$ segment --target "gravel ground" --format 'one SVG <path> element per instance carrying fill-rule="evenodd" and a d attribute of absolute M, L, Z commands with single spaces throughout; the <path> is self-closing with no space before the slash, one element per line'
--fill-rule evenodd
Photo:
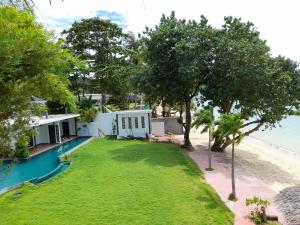
<path fill-rule="evenodd" d="M 283 214 L 286 220 L 288 225 L 300 225 L 300 185 L 296 185 L 298 186 L 289 187 L 284 189 L 277 195 L 275 200 L 277 204 L 279 209 Z"/>

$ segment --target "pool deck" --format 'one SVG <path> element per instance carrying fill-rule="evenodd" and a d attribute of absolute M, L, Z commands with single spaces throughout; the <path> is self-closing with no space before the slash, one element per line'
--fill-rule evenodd
<path fill-rule="evenodd" d="M 37 155 L 47 151 L 55 147 L 60 145 L 77 138 L 77 136 L 71 136 L 67 138 L 64 138 L 61 143 L 51 144 L 40 144 L 31 149 L 30 150 L 30 154 L 29 158 Z"/>

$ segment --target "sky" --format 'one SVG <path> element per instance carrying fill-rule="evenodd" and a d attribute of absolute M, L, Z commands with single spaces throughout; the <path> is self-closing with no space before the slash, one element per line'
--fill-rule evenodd
<path fill-rule="evenodd" d="M 36 6 L 36 12 L 41 22 L 45 24 L 47 28 L 56 30 L 58 34 L 64 29 L 69 28 L 74 21 L 97 16 L 111 20 L 126 30 L 131 31 L 137 34 L 143 32 L 146 26 L 153 27 L 157 24 L 163 13 L 169 15 L 171 11 L 175 11 L 177 17 L 180 18 L 199 20 L 201 15 L 204 15 L 212 26 L 217 27 L 222 27 L 224 16 L 240 17 L 244 21 L 251 21 L 260 32 L 262 38 L 266 40 L 271 49 L 273 56 L 282 55 L 300 62 L 300 0 L 191 0 L 92 0 L 52 0 L 51 7 L 48 0 L 35 0 Z"/>

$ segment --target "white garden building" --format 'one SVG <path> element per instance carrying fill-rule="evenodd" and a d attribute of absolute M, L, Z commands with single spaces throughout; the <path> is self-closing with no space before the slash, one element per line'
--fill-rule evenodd
<path fill-rule="evenodd" d="M 119 138 L 132 137 L 138 137 L 145 138 L 151 134 L 151 110 L 125 110 L 127 111 L 122 111 L 103 113 L 99 113 L 96 117 L 93 122 L 87 123 L 78 123 L 78 136 L 96 136 L 115 135 Z"/>

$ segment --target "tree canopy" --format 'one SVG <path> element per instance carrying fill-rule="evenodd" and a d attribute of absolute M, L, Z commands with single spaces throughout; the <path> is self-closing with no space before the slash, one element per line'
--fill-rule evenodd
<path fill-rule="evenodd" d="M 299 89 L 298 84 L 300 77 L 297 63 L 289 59 L 280 56 L 273 58 L 270 53 L 270 50 L 265 41 L 260 38 L 259 33 L 250 22 L 244 23 L 240 19 L 229 17 L 225 17 L 224 26 L 215 33 L 214 42 L 212 50 L 212 61 L 210 62 L 209 73 L 205 78 L 205 88 L 200 92 L 203 104 L 204 101 L 219 109 L 222 114 L 241 113 L 241 118 L 246 122 L 243 126 L 246 136 L 264 126 L 271 127 L 288 115 L 295 112 L 299 106 Z M 224 150 L 230 143 L 230 138 L 225 139 L 216 138 L 213 148 L 215 150 Z"/>
<path fill-rule="evenodd" d="M 74 59 L 69 53 L 61 48 L 61 43 L 54 41 L 53 34 L 45 30 L 42 25 L 37 23 L 34 16 L 29 12 L 25 10 L 19 10 L 13 7 L 0 7 L 0 84 L 0 139 L 1 144 L 0 149 L 0 155 L 3 156 L 10 151 L 11 137 L 15 137 L 17 133 L 21 134 L 22 130 L 26 130 L 30 121 L 30 116 L 35 106 L 30 99 L 34 96 L 57 101 L 69 107 L 70 111 L 76 108 L 74 95 L 68 89 L 68 83 L 67 75 L 71 63 Z"/>
<path fill-rule="evenodd" d="M 169 17 L 163 15 L 159 24 L 153 29 L 146 29 L 142 38 L 143 48 L 142 52 L 145 65 L 143 72 L 139 79 L 139 83 L 145 94 L 151 99 L 172 105 L 178 104 L 185 105 L 186 122 L 181 121 L 185 128 L 185 145 L 190 145 L 189 134 L 191 126 L 191 104 L 192 100 L 199 92 L 203 81 L 208 72 L 209 52 L 211 48 L 211 43 L 210 34 L 214 31 L 211 27 L 207 25 L 207 20 L 202 16 L 200 22 L 176 19 L 174 11 Z"/>
<path fill-rule="evenodd" d="M 124 98 L 130 90 L 131 86 L 130 81 L 130 77 L 134 68 L 132 60 L 133 53 L 132 53 L 131 49 L 134 45 L 134 38 L 128 34 L 123 33 L 122 28 L 108 20 L 104 20 L 96 17 L 94 18 L 84 19 L 78 22 L 73 23 L 71 28 L 62 32 L 65 39 L 66 48 L 70 49 L 74 55 L 88 62 L 89 69 L 73 78 L 77 83 L 82 83 L 82 94 L 83 96 L 85 91 L 102 93 L 104 98 L 106 94 L 110 94 L 116 99 Z"/>

